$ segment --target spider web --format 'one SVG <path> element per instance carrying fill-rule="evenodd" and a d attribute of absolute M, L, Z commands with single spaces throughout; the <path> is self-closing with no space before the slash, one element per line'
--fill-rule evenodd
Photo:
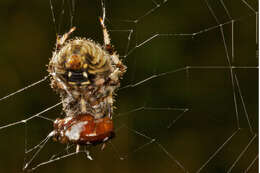
<path fill-rule="evenodd" d="M 116 97 L 116 110 L 113 116 L 116 130 L 116 137 L 108 143 L 104 150 L 99 146 L 82 147 L 79 153 L 75 152 L 75 145 L 63 145 L 51 140 L 52 123 L 58 117 L 62 117 L 59 97 L 50 89 L 45 64 L 47 64 L 55 43 L 55 34 L 62 34 L 72 26 L 78 27 L 74 35 L 90 38 L 100 43 L 103 41 L 101 29 L 97 19 L 102 13 L 102 3 L 94 1 L 52 1 L 50 3 L 29 1 L 25 3 L 8 1 L 1 3 L 3 20 L 1 20 L 4 32 L 2 46 L 1 71 L 2 77 L 0 81 L 2 86 L 0 104 L 2 114 L 0 118 L 1 152 L 0 172 L 36 171 L 41 172 L 81 172 L 85 170 L 89 172 L 197 172 L 258 172 L 258 166 L 258 67 L 258 1 L 250 0 L 213 0 L 179 1 L 160 0 L 130 1 L 105 1 L 107 16 L 106 22 L 114 46 L 128 68 Z"/>

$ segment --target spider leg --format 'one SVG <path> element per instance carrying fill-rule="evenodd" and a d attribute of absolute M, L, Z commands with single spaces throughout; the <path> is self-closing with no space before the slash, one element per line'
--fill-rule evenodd
<path fill-rule="evenodd" d="M 112 55 L 114 52 L 113 48 L 110 42 L 110 37 L 107 29 L 104 23 L 105 22 L 106 14 L 106 9 L 103 1 L 101 0 L 103 13 L 102 19 L 100 16 L 99 19 L 100 23 L 102 27 L 104 40 L 104 45 L 106 50 Z"/>
<path fill-rule="evenodd" d="M 78 143 L 76 146 L 76 153 L 79 153 L 80 149 L 80 145 Z"/>
<path fill-rule="evenodd" d="M 100 20 L 101 27 L 102 25 L 103 32 L 104 42 L 105 48 L 111 56 L 111 58 L 114 64 L 120 68 L 118 69 L 122 72 L 125 71 L 126 68 L 122 66 L 122 62 L 119 59 L 119 58 L 110 42 L 110 37 L 107 29 L 104 23 L 104 18 L 103 20 L 100 16 L 99 20 Z"/>
<path fill-rule="evenodd" d="M 102 27 L 104 39 L 104 43 L 107 49 L 107 46 L 110 46 L 111 48 L 110 41 L 110 37 L 108 33 L 107 29 L 104 23 L 104 21 L 100 16 L 99 20 Z"/>
<path fill-rule="evenodd" d="M 70 31 L 66 33 L 61 36 L 59 35 L 57 36 L 56 45 L 56 50 L 59 50 L 61 47 L 65 42 L 71 33 L 75 31 L 76 29 L 76 27 L 73 27 L 69 30 Z"/>
<path fill-rule="evenodd" d="M 102 19 L 100 16 L 99 20 L 102 27 L 104 40 L 104 46 L 105 50 L 112 56 L 110 56 L 112 61 L 115 66 L 115 68 L 112 73 L 111 73 L 109 77 L 111 81 L 110 82 L 114 84 L 117 84 L 119 81 L 120 76 L 126 71 L 126 66 L 124 66 L 119 58 L 118 54 L 115 51 L 112 45 L 111 44 L 110 37 L 107 29 L 104 23 L 105 17 L 105 10 L 104 5 L 102 2 L 103 10 L 103 15 Z M 113 100 L 112 94 L 109 98 L 111 104 L 112 106 Z M 112 119 L 112 116 L 111 117 Z"/>

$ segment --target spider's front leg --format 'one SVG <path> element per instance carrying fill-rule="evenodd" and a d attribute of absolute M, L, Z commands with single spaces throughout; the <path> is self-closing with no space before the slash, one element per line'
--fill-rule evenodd
<path fill-rule="evenodd" d="M 58 35 L 56 41 L 56 49 L 53 55 L 53 57 L 50 61 L 48 68 L 48 70 L 52 77 L 52 82 L 51 84 L 52 88 L 57 89 L 55 90 L 61 89 L 66 91 L 69 96 L 71 96 L 71 98 L 73 98 L 71 94 L 68 89 L 68 87 L 64 81 L 57 75 L 57 71 L 55 69 L 56 66 L 58 61 L 58 57 L 57 55 L 62 46 L 63 46 L 71 33 L 75 31 L 76 27 L 72 27 L 68 32 L 62 35 Z M 59 74 L 64 73 L 66 72 L 60 69 Z"/>
<path fill-rule="evenodd" d="M 118 79 L 126 70 L 126 66 L 123 65 L 119 58 L 110 42 L 110 37 L 107 29 L 102 18 L 99 18 L 101 26 L 102 26 L 104 41 L 104 43 L 105 51 L 106 49 L 111 56 L 112 63 L 115 64 L 116 68 L 112 74 L 111 73 L 110 78 L 114 81 L 118 81 Z"/>
<path fill-rule="evenodd" d="M 112 46 L 110 44 L 110 37 L 108 33 L 107 29 L 104 23 L 104 21 L 100 16 L 99 20 L 102 27 L 104 39 L 104 43 L 106 47 L 108 46 Z"/>
<path fill-rule="evenodd" d="M 111 58 L 114 64 L 116 65 L 122 62 L 119 60 L 117 54 L 116 56 L 116 52 L 115 52 L 113 47 L 110 42 L 110 37 L 107 29 L 102 18 L 99 18 L 101 26 L 102 26 L 104 41 L 104 43 L 105 51 L 106 49 L 111 56 Z"/>
<path fill-rule="evenodd" d="M 66 33 L 62 35 L 63 36 L 58 35 L 56 41 L 56 50 L 59 50 L 68 38 L 70 34 L 76 30 L 76 27 L 72 27 L 69 31 L 69 32 Z"/>

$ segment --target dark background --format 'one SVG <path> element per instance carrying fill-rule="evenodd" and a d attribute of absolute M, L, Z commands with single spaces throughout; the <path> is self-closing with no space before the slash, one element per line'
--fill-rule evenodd
<path fill-rule="evenodd" d="M 177 161 L 189 172 L 196 172 L 205 164 L 201 172 L 219 173 L 226 172 L 233 166 L 232 172 L 241 172 L 250 167 L 249 172 L 258 172 L 258 161 L 252 162 L 258 154 L 258 137 L 253 138 L 258 132 L 258 67 L 258 58 L 256 28 L 256 13 L 239 0 L 208 1 L 210 9 L 204 0 L 156 2 L 162 5 L 153 11 L 148 11 L 155 7 L 153 1 L 106 0 L 107 19 L 106 23 L 111 32 L 112 42 L 121 56 L 127 55 L 123 62 L 128 66 L 128 70 L 122 82 L 122 87 L 137 83 L 154 75 L 160 75 L 141 84 L 119 90 L 116 99 L 116 105 L 117 109 L 114 114 L 114 119 L 116 130 L 116 136 L 103 152 L 98 146 L 88 148 L 94 161 L 88 160 L 85 154 L 80 154 L 39 167 L 35 172 L 106 172 L 185 172 L 178 166 Z M 75 1 L 75 14 L 72 2 L 67 0 L 63 6 L 61 1 L 53 0 L 55 25 L 51 13 L 49 1 L 38 1 L 0 0 L 0 31 L 1 35 L 0 50 L 0 97 L 4 96 L 47 76 L 46 67 L 54 49 L 56 34 L 61 34 L 68 30 L 72 24 L 78 28 L 73 35 L 90 38 L 102 44 L 103 39 L 101 28 L 98 22 L 98 18 L 102 13 L 100 1 L 93 0 L 83 1 Z M 38 118 L 34 118 L 26 123 L 6 128 L 0 130 L 0 172 L 21 172 L 24 165 L 24 158 L 28 162 L 33 153 L 25 155 L 25 148 L 29 149 L 40 142 L 52 129 L 52 122 Z M 0 126 L 25 119 L 59 102 L 59 96 L 54 93 L 49 86 L 49 80 L 41 84 L 0 102 Z M 42 162 L 49 160 L 51 156 L 63 151 L 62 155 L 66 154 L 65 146 L 55 142 L 49 141 L 31 164 L 31 168 Z M 62 117 L 61 106 L 53 110 L 42 115 L 52 119 Z M 257 12 L 258 2 L 253 0 L 246 0 Z M 233 26 L 234 57 L 232 61 L 232 22 Z M 215 12 L 218 22 L 211 15 L 210 8 Z M 146 40 L 157 34 L 167 34 L 158 36 L 142 44 Z M 132 29 L 133 33 L 128 41 L 129 32 L 124 31 Z M 246 114 L 248 114 L 252 130 L 250 130 Z M 227 58 L 229 58 L 232 66 L 232 75 Z M 216 156 L 207 162 L 216 151 Z M 221 3 L 224 2 L 229 15 Z M 228 57 L 223 40 L 223 34 L 226 45 Z M 188 109 L 182 115 L 182 109 Z M 60 15 L 63 8 L 65 15 Z M 235 102 L 237 103 L 237 113 L 236 115 Z M 67 152 L 75 152 L 73 148 Z M 71 23 L 72 13 L 74 17 Z M 238 123 L 236 116 L 240 119 Z"/>

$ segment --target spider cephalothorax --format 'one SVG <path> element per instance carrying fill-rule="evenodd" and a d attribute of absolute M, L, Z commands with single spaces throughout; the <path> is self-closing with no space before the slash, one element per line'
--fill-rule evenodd
<path fill-rule="evenodd" d="M 100 85 L 101 82 L 108 78 L 111 73 L 115 70 L 115 68 L 110 60 L 110 54 L 103 50 L 101 46 L 93 42 L 93 41 L 80 38 L 76 38 L 76 39 L 68 41 L 60 50 L 57 55 L 57 65 L 55 66 L 56 70 L 69 85 L 74 86 L 83 86 L 95 84 Z"/>
<path fill-rule="evenodd" d="M 104 126 L 103 122 L 109 122 L 107 118 L 112 119 L 113 105 L 113 97 L 115 89 L 120 85 L 119 81 L 126 69 L 126 68 L 119 59 L 118 55 L 113 51 L 107 30 L 101 18 L 100 21 L 103 29 L 104 39 L 104 46 L 99 45 L 91 40 L 83 38 L 78 38 L 67 40 L 68 36 L 75 30 L 75 26 L 67 33 L 57 39 L 56 49 L 49 64 L 48 70 L 51 75 L 52 84 L 51 82 L 51 87 L 59 93 L 63 102 L 63 109 L 66 114 L 66 118 L 70 117 L 74 119 L 75 116 L 81 116 L 86 115 L 94 118 L 90 122 L 95 122 L 94 124 L 102 127 Z M 60 135 L 61 131 L 66 132 L 67 128 L 61 130 L 57 128 L 59 124 L 63 129 L 67 126 L 59 120 L 54 127 L 58 136 Z M 98 135 L 103 139 L 105 134 L 95 134 Z M 94 128 L 92 132 L 92 136 L 96 133 Z M 86 128 L 89 126 L 82 126 L 82 128 Z M 83 139 L 79 142 L 84 143 Z M 73 142 L 78 142 L 74 140 Z M 110 132 L 111 128 L 109 128 Z"/>

